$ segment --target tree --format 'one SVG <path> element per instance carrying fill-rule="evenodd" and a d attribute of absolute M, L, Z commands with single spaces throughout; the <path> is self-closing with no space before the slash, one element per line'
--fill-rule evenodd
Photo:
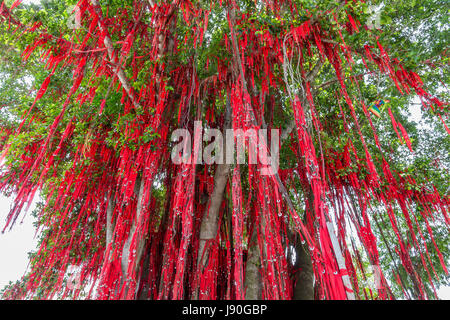
<path fill-rule="evenodd" d="M 3 290 L 4 298 L 94 297 L 101 299 L 347 299 L 436 298 L 435 287 L 447 280 L 449 206 L 448 181 L 448 93 L 444 88 L 448 79 L 447 32 L 448 19 L 442 1 L 371 1 L 384 6 L 377 11 L 362 1 L 183 1 L 61 1 L 46 1 L 34 6 L 1 1 L 1 45 L 6 53 L 1 69 L 11 80 L 1 84 L 3 169 L 0 190 L 16 197 L 4 229 L 10 227 L 38 191 L 43 201 L 35 213 L 41 230 L 39 249 L 31 255 L 31 270 L 23 280 Z M 191 156 L 191 163 L 173 164 L 171 132 L 179 128 L 188 130 L 195 141 L 200 137 L 195 123 L 200 120 L 206 129 L 281 130 L 280 170 L 264 176 L 265 164 L 204 163 Z M 409 122 L 404 110 L 419 98 L 430 130 Z M 26 76 L 33 80 L 35 90 L 29 95 L 24 84 L 16 86 Z M 72 269 L 76 268 L 82 287 L 70 285 Z M 365 281 L 376 276 L 377 288 L 365 288 Z M 261 140 L 258 147 L 268 151 L 271 139 Z M 255 141 L 246 139 L 248 156 Z M 439 158 L 429 150 L 440 150 Z M 66 23 L 75 17 L 77 23 Z"/>

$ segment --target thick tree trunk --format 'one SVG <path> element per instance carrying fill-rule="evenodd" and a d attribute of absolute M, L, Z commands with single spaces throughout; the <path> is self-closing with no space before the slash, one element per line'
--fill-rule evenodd
<path fill-rule="evenodd" d="M 312 260 L 307 243 L 302 244 L 300 237 L 297 237 L 295 245 L 296 258 L 295 267 L 297 271 L 295 275 L 295 284 L 293 292 L 293 300 L 314 300 L 315 296 L 314 281 L 314 276 Z M 305 200 L 307 201 L 308 208 L 311 213 L 315 212 L 314 205 L 314 195 L 311 186 L 309 185 L 303 192 L 305 196 Z M 303 219 L 303 223 L 306 224 L 306 213 Z"/>
<path fill-rule="evenodd" d="M 164 287 L 164 279 L 162 275 L 164 270 L 167 265 L 169 256 L 163 254 L 164 252 L 164 241 L 158 241 L 158 247 L 157 254 L 161 255 L 161 258 L 157 257 L 151 257 L 151 260 L 156 260 L 161 262 L 155 264 L 160 266 L 160 268 L 157 277 L 153 280 L 155 284 L 155 289 L 157 292 L 156 296 L 166 297 L 166 295 L 161 292 Z M 160 235 L 159 239 L 163 239 L 165 235 L 170 227 L 170 222 L 171 200 L 170 202 L 171 197 L 166 197 L 166 202 L 164 212 L 163 219 L 160 225 L 160 230 L 159 228 Z M 166 184 L 168 187 L 167 194 L 170 195 L 173 191 L 173 184 L 171 183 L 172 179 L 172 170 L 169 165 L 169 169 L 167 173 L 167 180 Z"/>
<path fill-rule="evenodd" d="M 299 236 L 295 244 L 296 259 L 294 267 L 298 270 L 295 275 L 295 284 L 293 292 L 293 300 L 314 300 L 314 278 L 313 267 L 311 258 L 307 244 L 302 245 Z"/>
<path fill-rule="evenodd" d="M 219 212 L 223 198 L 225 188 L 228 180 L 229 166 L 228 164 L 219 164 L 216 169 L 214 180 L 214 190 L 210 197 L 209 206 L 205 211 L 201 226 L 200 233 L 198 263 L 198 267 L 202 268 L 206 266 L 208 258 L 207 252 L 204 252 L 207 241 L 214 239 L 217 235 Z"/>
<path fill-rule="evenodd" d="M 143 265 L 143 271 L 142 269 L 141 279 L 142 280 L 146 281 L 143 285 L 141 281 L 140 282 L 141 289 L 137 298 L 139 300 L 149 300 L 148 295 L 149 297 L 149 284 L 147 281 L 149 273 L 150 264 L 150 252 L 148 252 L 145 257 Z"/>
<path fill-rule="evenodd" d="M 198 274 L 201 275 L 208 262 L 209 254 L 208 250 L 205 250 L 207 242 L 216 238 L 218 229 L 219 213 L 228 179 L 228 175 L 230 171 L 230 165 L 225 162 L 226 156 L 225 148 L 222 146 L 223 154 L 223 163 L 217 165 L 214 178 L 214 188 L 212 193 L 209 198 L 200 229 L 199 246 L 197 265 Z M 231 120 L 232 114 L 229 95 L 227 93 L 226 102 L 226 111 L 223 129 L 225 130 L 231 128 Z M 194 295 L 194 299 L 200 298 L 197 291 Z M 224 147 L 226 144 L 226 139 L 224 139 Z"/>
<path fill-rule="evenodd" d="M 260 252 L 257 241 L 257 231 L 254 227 L 253 233 L 248 245 L 248 251 L 246 267 L 245 274 L 245 289 L 246 287 L 245 296 L 245 300 L 260 300 L 262 291 L 262 281 L 260 271 Z"/>
<path fill-rule="evenodd" d="M 126 281 L 129 276 L 128 271 L 128 267 L 130 256 L 130 248 L 133 237 L 136 231 L 137 225 L 143 210 L 143 206 L 142 202 L 144 189 L 144 179 L 139 176 L 136 180 L 136 187 L 138 187 L 136 194 L 138 198 L 136 209 L 136 214 L 133 220 L 128 237 L 123 247 L 122 254 L 121 262 L 122 274 L 123 274 L 122 281 Z M 140 240 L 136 252 L 134 271 L 137 272 L 138 266 L 140 265 L 140 261 L 142 257 L 144 246 L 144 241 Z M 125 297 L 128 290 L 128 285 L 127 284 L 124 295 Z"/>

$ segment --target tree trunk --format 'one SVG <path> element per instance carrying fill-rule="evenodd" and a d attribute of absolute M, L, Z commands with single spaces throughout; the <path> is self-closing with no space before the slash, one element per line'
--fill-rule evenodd
<path fill-rule="evenodd" d="M 214 180 L 214 188 L 212 194 L 211 194 L 206 208 L 200 229 L 199 246 L 197 261 L 197 265 L 198 275 L 201 275 L 208 262 L 209 252 L 205 250 L 207 242 L 216 238 L 218 227 L 219 213 L 228 179 L 228 175 L 230 170 L 230 165 L 225 162 L 226 154 L 224 146 L 226 145 L 226 139 L 224 139 L 224 145 L 222 146 L 223 154 L 222 163 L 217 165 Z M 223 129 L 225 130 L 231 127 L 231 120 L 232 114 L 229 95 L 227 93 L 226 102 L 226 111 Z M 199 298 L 198 292 L 194 293 L 194 300 Z"/>
<path fill-rule="evenodd" d="M 248 245 L 248 251 L 246 267 L 245 274 L 245 289 L 246 287 L 245 296 L 245 300 L 261 300 L 262 285 L 262 281 L 261 276 L 259 269 L 260 261 L 260 252 L 257 241 L 257 231 L 254 227 L 253 233 Z"/>
<path fill-rule="evenodd" d="M 314 278 L 313 267 L 311 258 L 307 244 L 301 245 L 300 237 L 296 237 L 298 238 L 295 244 L 296 259 L 295 262 L 294 267 L 297 271 L 295 275 L 295 284 L 293 292 L 293 300 L 314 300 Z"/>
<path fill-rule="evenodd" d="M 148 296 L 149 292 L 149 285 L 148 281 L 150 257 L 150 252 L 148 252 L 144 260 L 143 267 L 140 284 L 141 289 L 137 298 L 139 300 L 149 300 Z M 143 284 L 142 285 L 142 280 L 147 281 Z"/>
<path fill-rule="evenodd" d="M 121 262 L 122 274 L 122 282 L 127 280 L 130 275 L 128 273 L 128 267 L 130 255 L 130 248 L 133 237 L 136 231 L 138 220 L 139 222 L 143 207 L 142 201 L 144 189 L 144 181 L 143 177 L 138 176 L 136 180 L 136 185 L 138 188 L 136 193 L 138 198 L 136 209 L 136 214 L 133 220 L 132 225 L 130 229 L 128 237 L 123 247 L 122 254 Z M 134 270 L 137 271 L 143 251 L 144 247 L 144 241 L 141 239 L 138 244 L 136 254 Z M 123 296 L 127 296 L 128 287 L 127 283 Z"/>
<path fill-rule="evenodd" d="M 207 240 L 208 241 L 216 238 L 218 226 L 219 212 L 223 198 L 225 188 L 227 183 L 229 170 L 229 164 L 219 164 L 216 169 L 214 180 L 214 190 L 210 197 L 209 206 L 205 211 L 201 226 L 200 233 L 198 264 L 199 269 L 206 266 L 208 258 L 207 252 L 204 252 Z"/>
<path fill-rule="evenodd" d="M 106 225 L 106 248 L 112 241 L 113 233 L 114 229 L 113 218 L 113 214 L 115 205 L 114 196 L 114 192 L 110 192 L 112 193 L 108 199 L 107 209 L 106 211 L 107 215 L 106 220 L 107 218 Z"/>

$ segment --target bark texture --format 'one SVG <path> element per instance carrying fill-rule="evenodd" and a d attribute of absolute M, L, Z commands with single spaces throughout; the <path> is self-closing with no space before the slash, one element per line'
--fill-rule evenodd
<path fill-rule="evenodd" d="M 226 163 L 225 158 L 226 160 L 225 148 L 222 148 L 223 152 L 223 163 L 217 165 L 214 178 L 214 188 L 209 198 L 200 229 L 199 246 L 197 264 L 197 268 L 200 274 L 207 264 L 208 262 L 208 252 L 205 248 L 208 241 L 215 239 L 217 234 L 218 229 L 219 213 L 228 179 L 228 175 L 230 171 L 230 165 Z M 229 97 L 227 94 L 226 111 L 224 125 L 224 130 L 225 130 L 231 127 L 231 107 Z M 226 146 L 226 138 L 224 142 Z"/>
<path fill-rule="evenodd" d="M 261 299 L 262 285 L 262 281 L 260 271 L 260 251 L 258 247 L 257 240 L 257 231 L 258 230 L 254 229 L 249 245 L 246 268 L 245 273 L 245 289 L 246 287 L 245 296 L 245 300 L 257 300 Z"/>
<path fill-rule="evenodd" d="M 296 285 L 294 286 L 293 297 L 294 300 L 314 300 L 314 277 L 312 261 L 306 244 L 302 245 L 299 238 L 295 245 L 296 259 L 295 263 L 294 268 L 298 270 L 295 276 L 295 281 Z"/>

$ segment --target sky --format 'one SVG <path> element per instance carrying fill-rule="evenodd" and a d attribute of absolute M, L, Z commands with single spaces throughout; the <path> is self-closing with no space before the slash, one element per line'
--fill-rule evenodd
<path fill-rule="evenodd" d="M 11 231 L 6 230 L 4 234 L 0 233 L 0 290 L 11 281 L 19 280 L 25 274 L 28 264 L 28 253 L 36 248 L 37 241 L 34 237 L 35 232 L 35 228 L 33 225 L 34 219 L 31 214 L 27 214 L 22 224 L 21 219 L 23 215 L 19 218 L 18 222 Z M 0 194 L 0 230 L 2 230 L 4 226 L 6 217 L 9 211 L 12 202 L 12 198 L 8 198 Z M 29 212 L 31 213 L 34 208 L 34 205 L 32 205 Z"/>

